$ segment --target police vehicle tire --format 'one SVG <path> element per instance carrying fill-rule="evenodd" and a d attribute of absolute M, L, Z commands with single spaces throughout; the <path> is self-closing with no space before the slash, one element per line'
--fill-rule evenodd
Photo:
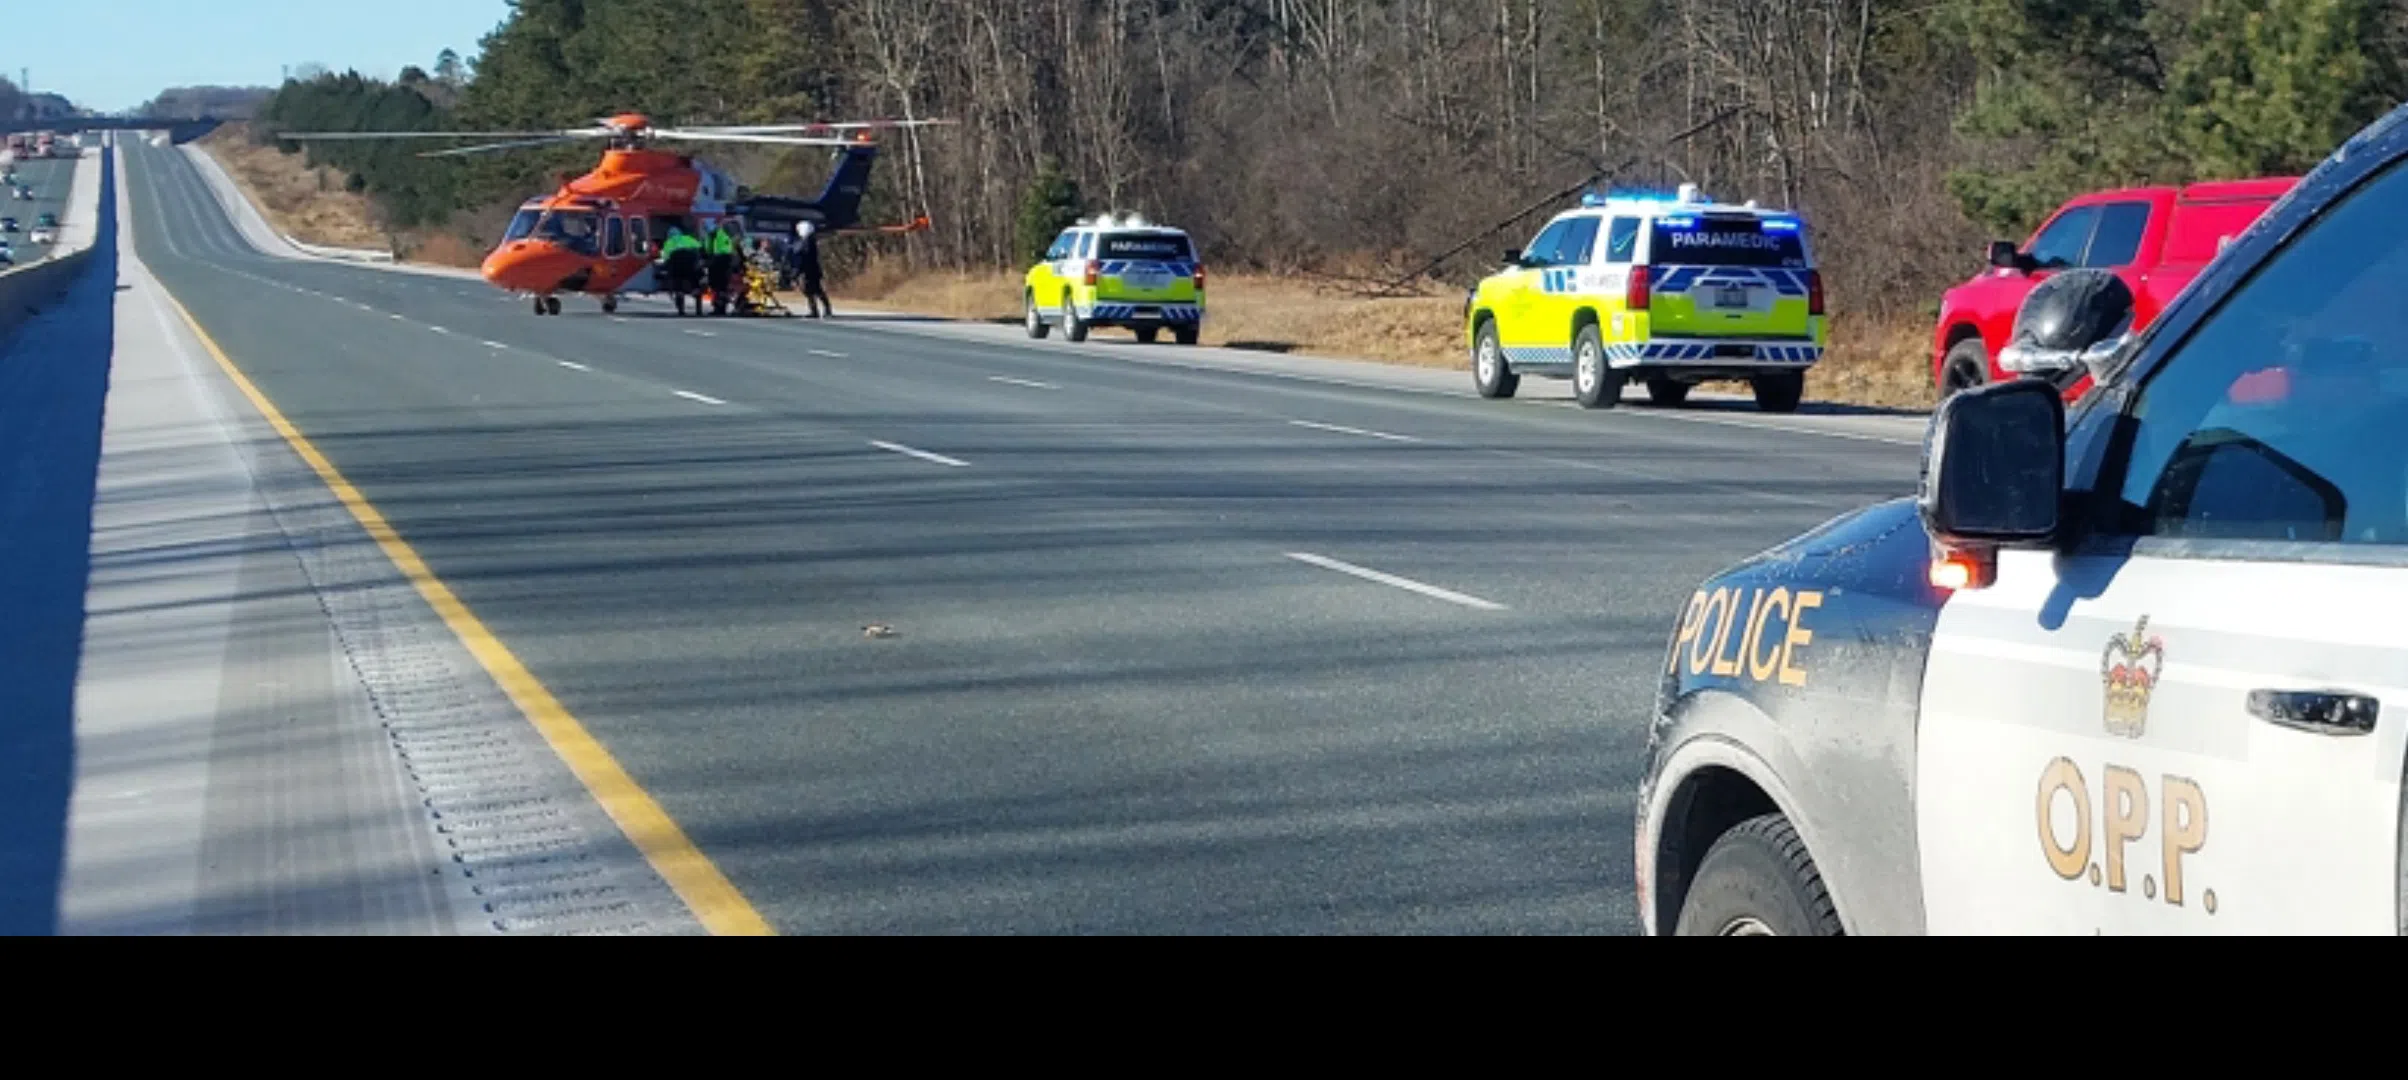
<path fill-rule="evenodd" d="M 1581 406 L 1592 409 L 1610 409 L 1619 404 L 1628 379 L 1628 373 L 1614 369 L 1606 362 L 1601 336 L 1594 324 L 1581 326 L 1573 342 L 1575 396 Z"/>
<path fill-rule="evenodd" d="M 1944 360 L 1941 393 L 1944 398 L 1966 390 L 1977 388 L 1987 382 L 1988 358 L 1984 344 L 1979 337 L 1969 337 L 1951 347 Z"/>
<path fill-rule="evenodd" d="M 1779 813 L 1770 813 L 1742 823 L 1722 835 L 1708 851 L 1683 902 L 1673 936 L 1842 936 L 1844 931 L 1818 869 L 1792 825 Z"/>
<path fill-rule="evenodd" d="M 1755 399 L 1761 411 L 1781 413 L 1795 412 L 1801 402 L 1804 388 L 1804 375 L 1801 371 L 1775 375 L 1759 376 L 1751 381 Z"/>
<path fill-rule="evenodd" d="M 1503 355 L 1493 320 L 1483 318 L 1476 329 L 1473 362 L 1476 388 L 1481 397 L 1493 399 L 1511 398 L 1515 396 L 1521 376 L 1511 370 Z"/>
<path fill-rule="evenodd" d="M 1041 340 L 1047 337 L 1050 331 L 1050 327 L 1035 305 L 1033 292 L 1024 292 L 1024 322 L 1027 336 L 1032 339 Z"/>
<path fill-rule="evenodd" d="M 1137 340 L 1143 344 L 1153 344 L 1157 342 L 1159 335 L 1159 327 L 1144 327 L 1134 331 Z"/>
<path fill-rule="evenodd" d="M 1677 407 L 1684 403 L 1693 388 L 1692 384 L 1669 378 L 1651 378 L 1645 381 L 1651 403 L 1664 407 Z"/>
<path fill-rule="evenodd" d="M 1192 346 L 1196 344 L 1199 338 L 1199 330 L 1194 326 L 1174 328 L 1174 340 L 1181 346 Z"/>

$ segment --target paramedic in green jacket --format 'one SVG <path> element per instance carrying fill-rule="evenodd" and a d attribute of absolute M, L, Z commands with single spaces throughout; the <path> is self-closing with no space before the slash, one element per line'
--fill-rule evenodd
<path fill-rule="evenodd" d="M 697 296 L 697 314 L 700 310 L 699 290 L 704 252 L 703 243 L 676 226 L 671 226 L 668 237 L 660 245 L 661 277 L 671 293 L 678 313 L 684 315 L 688 295 Z"/>
<path fill-rule="evenodd" d="M 739 242 L 729 220 L 721 220 L 713 230 L 708 241 L 706 263 L 709 275 L 709 285 L 712 295 L 712 310 L 715 315 L 725 315 L 730 304 L 733 272 L 739 251 Z"/>

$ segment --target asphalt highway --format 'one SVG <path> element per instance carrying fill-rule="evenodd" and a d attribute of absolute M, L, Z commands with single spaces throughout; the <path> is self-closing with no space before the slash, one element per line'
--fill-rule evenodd
<path fill-rule="evenodd" d="M 676 318 L 646 302 L 605 318 L 587 301 L 546 319 L 472 280 L 273 258 L 250 249 L 179 153 L 126 140 L 138 256 L 225 351 L 632 775 L 781 933 L 1632 933 L 1631 803 L 1650 696 L 1678 608 L 1701 577 L 1859 504 L 1912 491 L 1913 445 L 1754 422 L 1674 423 L 1641 409 L 1599 414 L 1547 403 L 1392 390 L 1126 360 L 1177 352 L 906 331 L 879 322 Z"/>
<path fill-rule="evenodd" d="M 11 250 L 11 257 L 17 265 L 27 264 L 46 256 L 49 245 L 32 243 L 31 237 L 40 215 L 46 212 L 64 217 L 76 164 L 74 159 L 38 159 L 11 163 L 0 168 L 14 168 L 20 181 L 30 188 L 34 199 L 17 200 L 11 190 L 0 190 L 0 218 L 16 218 L 16 231 L 0 232 L 0 238 Z"/>

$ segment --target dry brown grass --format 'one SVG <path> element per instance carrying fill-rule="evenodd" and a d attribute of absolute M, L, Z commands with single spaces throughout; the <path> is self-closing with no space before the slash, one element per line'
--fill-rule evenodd
<path fill-rule="evenodd" d="M 1309 280 L 1265 275 L 1229 275 L 1210 278 L 1204 343 L 1277 352 L 1469 371 L 1463 338 L 1461 293 L 1374 300 Z M 1833 351 L 1808 377 L 1809 400 L 1886 407 L 1928 409 L 1934 401 L 1926 352 L 1928 326 L 1858 326 L 1836 319 Z M 915 314 L 979 321 L 1016 321 L 1022 313 L 1020 276 L 1005 273 L 907 272 L 892 262 L 880 262 L 830 289 L 838 301 Z M 1742 389 L 1736 385 L 1709 384 L 1707 389 Z"/>
<path fill-rule="evenodd" d="M 273 147 L 251 143 L 247 123 L 227 123 L 195 143 L 223 166 L 236 184 L 277 230 L 296 240 L 314 245 L 390 251 L 392 239 L 380 226 L 369 199 L 346 190 L 343 171 L 326 167 L 310 169 L 301 154 L 286 155 Z"/>

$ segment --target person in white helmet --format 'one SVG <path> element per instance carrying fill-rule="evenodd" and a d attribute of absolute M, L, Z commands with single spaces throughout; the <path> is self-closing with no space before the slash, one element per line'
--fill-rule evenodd
<path fill-rule="evenodd" d="M 797 225 L 798 242 L 793 255 L 801 282 L 803 296 L 808 303 L 810 318 L 833 317 L 832 305 L 823 287 L 823 272 L 816 241 L 817 228 L 814 223 L 806 221 Z"/>

